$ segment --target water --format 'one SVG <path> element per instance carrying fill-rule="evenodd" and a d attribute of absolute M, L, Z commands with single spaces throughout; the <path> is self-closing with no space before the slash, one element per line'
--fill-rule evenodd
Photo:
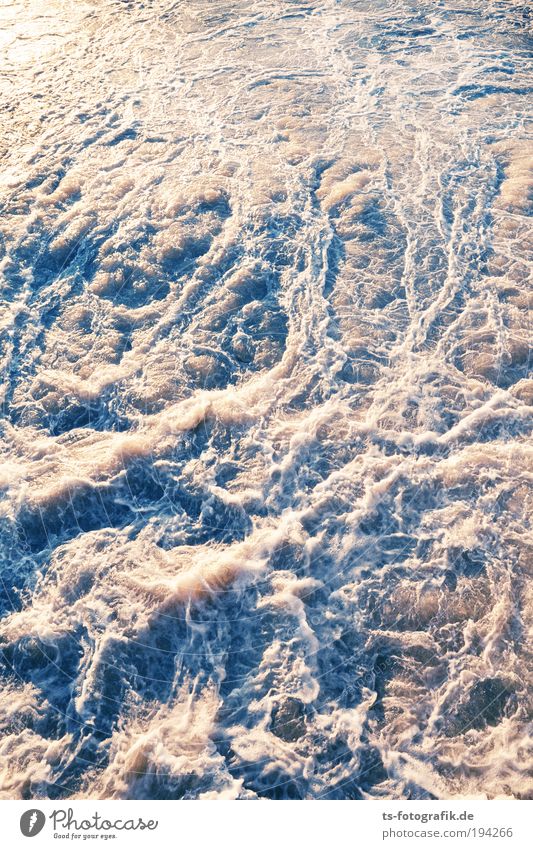
<path fill-rule="evenodd" d="M 529 7 L 511 0 L 418 2 L 403 0 L 292 0 L 153 2 L 3 0 L 0 9 L 2 302 L 1 631 L 0 794 L 7 798 L 482 798 L 531 796 L 527 630 L 531 622 L 531 381 L 529 343 L 532 73 Z"/>

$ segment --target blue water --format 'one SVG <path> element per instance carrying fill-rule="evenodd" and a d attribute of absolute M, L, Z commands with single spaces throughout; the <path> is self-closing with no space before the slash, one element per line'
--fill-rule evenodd
<path fill-rule="evenodd" d="M 0 491 L 0 796 L 5 798 L 332 799 L 530 798 L 533 790 L 527 747 L 531 716 L 531 498 L 533 384 L 530 355 L 532 144 L 531 18 L 527 5 L 506 0 L 375 0 L 131 2 L 13 0 L 0 7 L 0 271 L 1 440 Z"/>

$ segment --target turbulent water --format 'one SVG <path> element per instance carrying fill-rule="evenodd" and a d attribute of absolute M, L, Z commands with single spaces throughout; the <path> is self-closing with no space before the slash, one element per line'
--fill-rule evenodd
<path fill-rule="evenodd" d="M 528 634 L 533 606 L 531 513 L 533 381 L 528 371 L 532 174 L 531 115 L 533 85 L 529 4 L 503 0 L 191 0 L 79 0 L 1 0 L 0 9 L 1 374 L 2 378 L 0 795 L 5 798 L 388 799 L 532 797 Z"/>

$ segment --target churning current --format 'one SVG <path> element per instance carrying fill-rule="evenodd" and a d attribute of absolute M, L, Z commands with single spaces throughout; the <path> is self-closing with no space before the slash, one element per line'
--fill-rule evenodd
<path fill-rule="evenodd" d="M 529 5 L 511 0 L 191 0 L 46 0 L 5 0 L 0 7 L 0 270 L 1 443 L 0 488 L 0 795 L 5 798 L 242 799 L 382 799 L 529 798 L 533 792 L 528 727 L 532 714 L 528 632 L 533 607 L 531 506 L 533 381 L 530 376 L 532 55 Z"/>

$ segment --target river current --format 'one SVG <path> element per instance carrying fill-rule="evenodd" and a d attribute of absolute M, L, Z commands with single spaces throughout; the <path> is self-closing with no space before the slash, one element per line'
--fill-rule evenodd
<path fill-rule="evenodd" d="M 240 799 L 385 799 L 532 798 L 531 716 L 532 529 L 531 222 L 533 188 L 531 24 L 529 4 L 503 0 L 191 0 L 46 0 L 0 2 L 0 383 L 2 415 L 0 426 L 0 796 L 5 798 Z"/>

